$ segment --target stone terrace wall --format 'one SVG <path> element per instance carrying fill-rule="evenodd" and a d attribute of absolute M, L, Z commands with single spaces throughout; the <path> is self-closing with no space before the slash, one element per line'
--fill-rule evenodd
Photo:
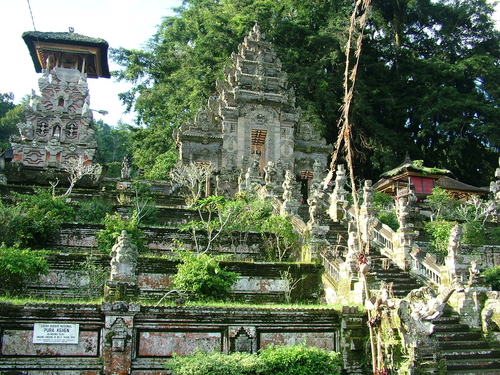
<path fill-rule="evenodd" d="M 346 365 L 346 374 L 363 374 L 360 363 L 363 349 L 364 315 L 351 308 L 344 308 L 343 313 L 330 309 L 295 309 L 277 310 L 264 308 L 260 309 L 173 307 L 148 307 L 120 302 L 97 305 L 34 305 L 14 306 L 10 304 L 0 304 L 0 328 L 1 342 L 0 371 L 11 374 L 66 375 L 84 374 L 89 375 L 98 374 L 167 375 L 164 365 L 174 352 L 183 355 L 193 353 L 196 348 L 209 351 L 215 350 L 227 353 L 238 351 L 254 352 L 270 344 L 291 345 L 299 343 L 342 352 Z M 34 323 L 56 323 L 79 324 L 79 344 L 33 344 Z"/>
<path fill-rule="evenodd" d="M 303 278 L 291 292 L 292 300 L 316 300 L 322 295 L 321 280 L 322 266 L 306 263 L 295 263 L 291 264 L 281 263 L 247 262 L 222 262 L 223 266 L 229 270 L 240 273 L 237 283 L 233 286 L 232 299 L 256 303 L 269 303 L 284 302 L 284 296 L 287 291 L 287 284 L 282 277 L 282 272 L 289 271 L 294 281 Z M 48 275 L 42 276 L 40 282 L 29 284 L 29 293 L 34 296 L 57 297 L 78 297 L 89 283 L 92 273 L 81 264 L 87 260 L 87 256 L 83 254 L 68 253 L 64 254 L 53 254 L 48 258 L 50 269 Z M 138 264 L 138 280 L 140 291 L 139 299 L 157 301 L 172 287 L 172 276 L 176 274 L 177 261 L 163 258 L 146 258 L 140 257 Z M 99 255 L 91 258 L 91 264 L 98 267 L 108 276 L 110 271 L 110 256 Z M 172 295 L 173 299 L 178 296 Z"/>
<path fill-rule="evenodd" d="M 88 252 L 97 247 L 96 234 L 99 230 L 104 229 L 103 225 L 97 224 L 65 223 L 59 231 L 59 236 L 55 237 L 50 245 L 51 248 L 65 252 Z M 178 250 L 172 251 L 180 246 L 174 240 L 179 241 L 184 244 L 186 249 L 190 249 L 194 246 L 191 233 L 184 232 L 180 232 L 178 228 L 172 227 L 139 227 L 144 233 L 144 242 L 149 250 L 160 255 L 173 255 Z M 255 232 L 249 232 L 243 240 L 237 232 L 231 238 L 227 236 L 214 244 L 214 252 L 220 254 L 230 255 L 234 258 L 244 260 L 263 260 L 265 255 L 260 234 Z M 198 232 L 197 237 L 200 244 L 206 243 L 206 238 L 202 232 Z"/>

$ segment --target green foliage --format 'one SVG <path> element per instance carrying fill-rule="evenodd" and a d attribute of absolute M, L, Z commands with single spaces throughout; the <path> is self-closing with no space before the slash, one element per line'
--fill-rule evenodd
<path fill-rule="evenodd" d="M 131 239 L 131 242 L 137 246 L 139 252 L 147 250 L 143 243 L 143 231 L 138 228 L 138 222 L 136 212 L 131 216 L 129 220 L 124 220 L 116 213 L 112 215 L 108 214 L 107 213 L 104 219 L 104 224 L 105 228 L 97 232 L 96 238 L 98 243 L 98 249 L 102 252 L 108 254 L 110 253 L 118 238 L 123 230 L 126 230 Z"/>
<path fill-rule="evenodd" d="M 154 164 L 150 170 L 148 170 L 144 177 L 155 180 L 168 180 L 171 171 L 177 163 L 179 156 L 177 149 L 173 148 L 157 156 Z"/>
<path fill-rule="evenodd" d="M 295 231 L 289 218 L 277 215 L 272 215 L 262 222 L 261 228 L 262 234 L 266 241 L 265 242 L 266 249 L 268 249 L 267 253 L 273 255 L 271 260 L 276 260 L 280 262 L 286 260 L 289 256 L 293 248 L 297 246 L 300 237 Z"/>
<path fill-rule="evenodd" d="M 459 203 L 451 195 L 447 190 L 437 187 L 432 189 L 432 193 L 425 201 L 429 206 L 433 214 L 433 220 L 442 220 L 455 219 L 455 213 Z"/>
<path fill-rule="evenodd" d="M 132 133 L 130 130 L 128 125 L 120 122 L 114 128 L 105 123 L 101 120 L 94 122 L 95 134 L 98 147 L 98 152 L 95 160 L 101 164 L 109 164 L 115 162 L 121 163 L 124 157 L 128 155 L 132 152 Z M 107 177 L 114 177 L 110 175 Z"/>
<path fill-rule="evenodd" d="M 44 256 L 47 253 L 43 251 L 37 251 L 29 249 L 21 249 L 17 246 L 9 247 L 1 244 L 0 249 L 0 277 L 3 279 L 0 287 L 0 294 L 7 295 L 19 294 L 23 289 L 26 282 L 35 281 L 40 275 L 48 274 L 48 264 Z"/>
<path fill-rule="evenodd" d="M 9 140 L 10 136 L 18 134 L 17 123 L 24 123 L 26 120 L 24 112 L 24 106 L 22 105 L 12 106 L 8 103 L 2 102 L 2 94 L 0 94 L 0 149 L 7 150 L 5 149 L 10 149 L 10 144 Z M 6 113 L 2 113 L 5 108 L 10 108 Z"/>
<path fill-rule="evenodd" d="M 167 363 L 166 368 L 171 371 L 173 375 L 243 375 L 262 374 L 260 361 L 256 355 L 248 353 L 233 353 L 229 355 L 218 352 L 208 353 L 198 350 L 192 355 L 182 356 L 174 355 Z"/>
<path fill-rule="evenodd" d="M 115 162 L 107 163 L 108 168 L 106 172 L 106 177 L 111 178 L 120 178 L 121 176 L 122 163 L 117 161 L 113 161 Z"/>
<path fill-rule="evenodd" d="M 112 209 L 109 205 L 104 202 L 102 197 L 93 196 L 90 201 L 79 202 L 75 207 L 76 215 L 76 221 L 84 223 L 98 223 L 102 222 L 106 215 L 111 214 Z"/>
<path fill-rule="evenodd" d="M 485 236 L 486 232 L 484 227 L 482 226 L 480 222 L 467 222 L 462 225 L 463 231 L 463 235 L 462 242 L 466 244 L 475 245 L 481 246 L 485 244 Z"/>
<path fill-rule="evenodd" d="M 338 353 L 327 351 L 323 349 L 301 345 L 288 346 L 272 346 L 260 350 L 259 354 L 239 353 L 225 354 L 217 352 L 207 353 L 198 350 L 195 354 L 186 356 L 175 356 L 167 362 L 167 369 L 172 371 L 173 375 L 218 375 L 222 374 L 233 375 L 339 375 L 341 371 L 341 359 Z"/>
<path fill-rule="evenodd" d="M 449 243 L 449 239 L 451 230 L 457 223 L 456 222 L 440 221 L 436 221 L 432 222 L 425 223 L 425 231 L 429 234 L 431 238 L 429 251 L 434 254 L 439 258 L 437 259 L 443 260 L 446 256 L 448 252 L 447 248 Z"/>
<path fill-rule="evenodd" d="M 193 294 L 199 298 L 212 300 L 217 299 L 222 300 L 228 297 L 232 286 L 236 281 L 238 274 L 223 269 L 215 258 L 207 254 L 181 253 L 181 262 L 178 266 L 178 271 L 173 281 L 173 285 L 178 289 Z"/>
<path fill-rule="evenodd" d="M 492 228 L 488 228 L 487 231 L 486 237 L 489 244 L 500 244 L 500 227 L 494 227 Z"/>
<path fill-rule="evenodd" d="M 375 189 L 373 196 L 373 204 L 377 207 L 382 209 L 386 209 L 390 207 L 392 208 L 394 205 L 394 197 L 388 195 L 383 193 L 376 190 Z"/>
<path fill-rule="evenodd" d="M 372 179 L 401 162 L 401 155 L 407 152 L 424 163 L 449 168 L 462 181 L 481 186 L 487 185 L 496 165 L 500 136 L 495 125 L 500 121 L 498 53 L 500 37 L 492 19 L 493 5 L 485 0 L 464 1 L 400 0 L 396 6 L 391 2 L 373 2 L 368 17 L 352 109 L 353 139 L 360 146 L 356 166 L 359 175 Z M 193 118 L 196 112 L 215 91 L 216 80 L 223 77 L 223 66 L 229 64 L 231 55 L 256 22 L 274 46 L 297 97 L 297 105 L 303 109 L 304 117 L 321 129 L 329 142 L 336 141 L 337 131 L 338 110 L 343 102 L 343 76 L 347 26 L 353 2 L 345 1 L 290 0 L 276 1 L 266 0 L 252 1 L 229 0 L 225 1 L 185 1 L 174 16 L 166 17 L 143 50 L 116 49 L 111 51 L 112 60 L 124 67 L 117 77 L 132 83 L 134 88 L 120 96 L 128 106 L 137 110 L 139 121 L 147 126 L 134 131 L 134 162 L 147 173 L 155 167 L 157 157 L 173 149 L 172 131 Z"/>
<path fill-rule="evenodd" d="M 75 263 L 71 264 L 73 269 L 80 277 L 74 278 L 71 286 L 76 296 L 90 300 L 102 297 L 104 292 L 104 282 L 109 278 L 109 273 L 106 268 L 96 262 L 96 259 L 90 254 L 88 254 L 83 262 Z"/>
<path fill-rule="evenodd" d="M 29 247 L 39 249 L 45 247 L 49 241 L 57 232 L 63 222 L 72 221 L 74 218 L 74 208 L 66 202 L 66 198 L 53 196 L 47 189 L 35 189 L 34 194 L 21 194 L 13 192 L 13 205 L 6 205 L 0 202 L 0 224 L 2 227 L 0 231 L 0 241 L 9 246 L 17 244 L 22 248 Z"/>
<path fill-rule="evenodd" d="M 338 353 L 328 351 L 314 347 L 307 347 L 304 345 L 296 345 L 291 347 L 279 346 L 271 346 L 264 349 L 259 352 L 261 360 L 265 363 L 265 374 L 274 375 L 333 375 L 340 374 L 341 370 L 341 358 Z"/>
<path fill-rule="evenodd" d="M 481 275 L 484 275 L 485 279 L 486 282 L 491 285 L 492 289 L 496 291 L 500 291 L 500 266 L 497 266 L 490 268 L 483 271 Z"/>
<path fill-rule="evenodd" d="M 399 224 L 397 216 L 395 212 L 391 212 L 383 210 L 384 211 L 379 211 L 377 214 L 377 218 L 384 224 L 388 226 L 396 232 L 399 228 Z"/>

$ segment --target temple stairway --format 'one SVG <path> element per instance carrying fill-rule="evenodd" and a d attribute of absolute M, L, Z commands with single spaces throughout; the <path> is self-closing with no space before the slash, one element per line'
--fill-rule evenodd
<path fill-rule="evenodd" d="M 455 375 L 500 374 L 500 347 L 493 348 L 487 340 L 482 337 L 482 333 L 478 330 L 471 330 L 468 325 L 460 323 L 459 316 L 448 306 L 445 310 L 442 316 L 433 321 L 435 326 L 433 335 L 437 338 L 441 348 L 443 356 L 446 360 L 448 374 Z"/>
<path fill-rule="evenodd" d="M 367 278 L 373 296 L 380 289 L 382 281 L 388 283 L 392 283 L 392 288 L 395 297 L 400 298 L 406 297 L 410 291 L 421 287 L 422 285 L 418 280 L 407 272 L 401 269 L 389 258 L 381 253 L 377 247 L 372 247 L 368 256 L 370 263 L 370 271 L 367 276 Z M 347 253 L 347 248 L 348 232 L 346 228 L 343 224 L 328 220 L 327 224 L 330 228 L 325 237 L 331 245 L 331 256 L 337 253 Z"/>
<path fill-rule="evenodd" d="M 381 289 L 380 288 L 383 280 L 387 283 L 392 283 L 392 290 L 394 294 L 394 297 L 402 299 L 406 297 L 411 290 L 417 289 L 423 286 L 421 282 L 416 278 L 400 268 L 389 258 L 386 256 L 381 254 L 378 248 L 372 247 L 368 256 L 370 263 L 370 270 L 367 276 L 367 278 L 372 294 Z"/>

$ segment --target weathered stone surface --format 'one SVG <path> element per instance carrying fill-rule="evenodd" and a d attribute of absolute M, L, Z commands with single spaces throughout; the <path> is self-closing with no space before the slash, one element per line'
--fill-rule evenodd
<path fill-rule="evenodd" d="M 176 353 L 180 355 L 185 355 L 193 353 L 197 349 L 207 352 L 218 351 L 222 349 L 222 332 L 147 332 L 140 332 L 138 336 L 138 357 L 168 357 Z"/>
<path fill-rule="evenodd" d="M 289 346 L 304 343 L 308 346 L 312 346 L 324 349 L 330 351 L 340 351 L 339 336 L 338 330 L 333 332 L 261 332 L 259 336 L 260 347 L 264 348 L 269 345 L 282 345 Z"/>
<path fill-rule="evenodd" d="M 33 344 L 33 329 L 28 330 L 6 330 L 3 332 L 2 349 L 2 355 L 42 356 L 97 356 L 99 352 L 99 332 L 90 332 L 84 331 L 79 333 L 79 342 L 77 345 L 67 344 Z"/>

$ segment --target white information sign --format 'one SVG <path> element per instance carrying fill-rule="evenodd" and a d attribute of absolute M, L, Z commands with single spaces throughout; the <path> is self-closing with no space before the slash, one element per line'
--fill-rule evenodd
<path fill-rule="evenodd" d="M 33 340 L 33 344 L 78 344 L 79 334 L 79 324 L 64 324 L 42 323 L 34 323 Z"/>

